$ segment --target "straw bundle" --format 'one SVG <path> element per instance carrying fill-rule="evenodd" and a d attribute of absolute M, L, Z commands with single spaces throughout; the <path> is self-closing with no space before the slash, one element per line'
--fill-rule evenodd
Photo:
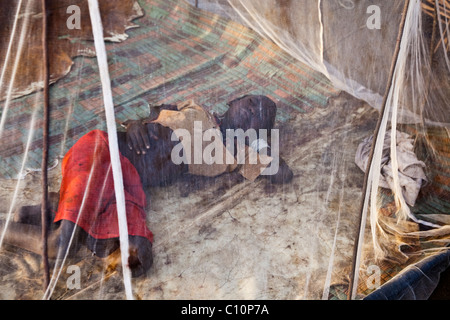
<path fill-rule="evenodd" d="M 450 17 L 450 0 L 423 0 L 422 4 L 422 8 L 425 14 L 429 15 L 435 19 L 439 18 L 440 23 L 444 25 L 442 29 L 442 36 L 440 40 L 437 44 L 434 50 L 435 52 L 439 48 L 441 44 L 445 47 L 445 51 L 449 51 L 449 46 L 450 44 L 448 38 L 449 27 Z"/>

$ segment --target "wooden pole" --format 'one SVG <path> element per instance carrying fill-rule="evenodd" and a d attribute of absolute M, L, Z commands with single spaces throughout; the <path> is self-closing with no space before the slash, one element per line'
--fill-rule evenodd
<path fill-rule="evenodd" d="M 41 212 L 42 228 L 42 258 L 44 270 L 44 292 L 47 288 L 50 280 L 49 273 L 48 248 L 48 228 L 47 224 L 48 206 L 48 177 L 47 172 L 48 156 L 49 114 L 49 70 L 48 47 L 47 39 L 48 29 L 46 0 L 41 0 L 43 13 L 42 26 L 43 63 L 44 103 L 43 124 L 42 162 L 41 166 L 42 170 L 42 176 L 41 180 L 42 192 Z"/>
<path fill-rule="evenodd" d="M 374 137 L 371 148 L 365 173 L 362 194 L 362 198 L 359 211 L 360 212 L 356 237 L 355 236 L 352 264 L 348 294 L 348 300 L 352 300 L 352 294 L 355 284 L 355 278 L 358 266 L 357 265 L 357 259 L 360 242 L 360 238 L 359 236 L 361 231 L 364 207 L 369 180 L 371 166 L 373 161 L 375 146 L 377 141 L 377 137 L 381 127 L 383 115 L 386 111 L 386 107 L 388 98 L 393 81 L 394 74 L 397 64 L 403 35 L 407 12 L 409 6 L 410 0 L 405 0 L 404 9 L 403 7 L 402 18 L 399 27 L 399 31 L 390 70 L 386 89 L 381 107 L 380 114 L 374 133 Z"/>

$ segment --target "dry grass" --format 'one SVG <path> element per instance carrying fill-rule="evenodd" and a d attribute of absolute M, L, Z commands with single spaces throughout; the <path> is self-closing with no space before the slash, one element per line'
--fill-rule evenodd
<path fill-rule="evenodd" d="M 426 14 L 434 18 L 433 19 L 437 18 L 437 12 L 439 12 L 439 21 L 442 27 L 442 36 L 434 48 L 435 53 L 439 47 L 443 45 L 447 53 L 450 48 L 450 44 L 448 36 L 449 29 L 450 15 L 450 0 L 423 0 L 422 4 L 422 8 L 425 14 Z M 438 10 L 436 10 L 437 6 L 438 4 Z"/>

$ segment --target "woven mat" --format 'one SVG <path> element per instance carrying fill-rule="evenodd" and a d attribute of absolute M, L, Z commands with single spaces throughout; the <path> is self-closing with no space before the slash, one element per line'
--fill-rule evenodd
<path fill-rule="evenodd" d="M 145 16 L 134 21 L 140 27 L 128 30 L 129 38 L 121 43 L 108 43 L 107 48 L 117 121 L 142 117 L 148 114 L 149 106 L 161 103 L 177 103 L 187 99 L 193 99 L 210 110 L 224 113 L 228 101 L 245 94 L 264 94 L 275 100 L 279 107 L 277 121 L 283 122 L 296 113 L 307 113 L 317 108 L 325 108 L 329 97 L 336 96 L 338 92 L 324 76 L 292 58 L 272 43 L 263 39 L 253 31 L 238 24 L 199 10 L 182 1 L 168 0 L 141 0 L 140 4 L 145 12 Z M 81 136 L 93 129 L 106 129 L 97 62 L 95 58 L 78 57 L 69 75 L 51 86 L 50 165 L 55 163 Z M 41 93 L 36 93 L 14 100 L 10 106 L 10 115 L 6 122 L 0 152 L 1 163 L 0 178 L 17 178 L 23 165 L 24 170 L 41 167 L 42 128 Z M 30 125 L 33 131 L 30 139 Z"/>

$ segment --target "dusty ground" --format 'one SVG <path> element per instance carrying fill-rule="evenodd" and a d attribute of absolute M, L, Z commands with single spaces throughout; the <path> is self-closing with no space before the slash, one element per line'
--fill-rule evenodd
<path fill-rule="evenodd" d="M 328 296 L 328 284 L 345 283 L 350 268 L 363 175 L 354 163 L 355 151 L 359 142 L 373 131 L 377 116 L 374 110 L 345 94 L 329 102 L 328 107 L 306 115 L 299 114 L 281 127 L 281 155 L 295 172 L 292 184 L 273 186 L 263 179 L 251 183 L 234 174 L 211 178 L 198 178 L 178 182 L 168 187 L 149 189 L 148 225 L 155 235 L 154 251 L 154 265 L 145 277 L 133 279 L 133 289 L 137 298 L 144 299 L 320 299 Z M 89 252 L 82 251 L 79 261 L 68 261 L 62 270 L 53 293 L 52 299 L 124 299 L 121 269 L 114 258 L 103 260 L 91 256 Z M 4 246 L 0 252 L 0 299 L 40 299 L 42 295 L 42 280 L 40 257 L 20 249 Z M 39 174 L 27 176 L 20 184 L 16 205 L 39 202 Z M 2 181 L 0 197 L 2 219 L 6 218 L 17 181 Z M 66 268 L 72 264 L 80 266 L 81 284 L 79 289 L 67 287 L 71 275 Z M 59 166 L 50 172 L 51 190 L 59 187 Z"/>

